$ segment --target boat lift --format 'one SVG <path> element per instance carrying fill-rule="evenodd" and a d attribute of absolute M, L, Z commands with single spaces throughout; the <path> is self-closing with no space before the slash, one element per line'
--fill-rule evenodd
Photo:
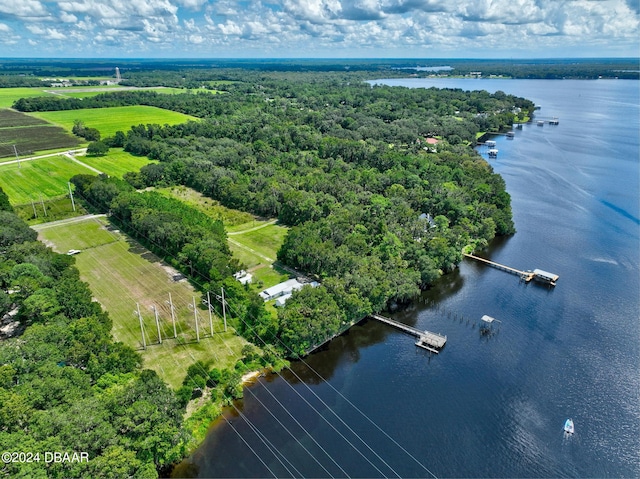
<path fill-rule="evenodd" d="M 494 322 L 501 323 L 501 321 L 487 315 L 483 315 L 481 318 L 482 323 L 480 327 L 480 333 L 483 335 L 489 335 L 493 334 L 493 324 Z"/>

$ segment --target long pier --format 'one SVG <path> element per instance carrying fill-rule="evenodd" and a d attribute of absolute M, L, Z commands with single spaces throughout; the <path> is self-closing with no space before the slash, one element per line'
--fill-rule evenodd
<path fill-rule="evenodd" d="M 535 275 L 532 271 L 524 271 L 520 270 L 504 265 L 470 254 L 464 253 L 464 256 L 484 263 L 497 269 L 505 271 L 509 273 L 517 275 L 523 280 L 527 282 L 531 281 Z"/>
<path fill-rule="evenodd" d="M 392 326 L 406 333 L 414 336 L 418 338 L 416 345 L 429 351 L 437 354 L 443 348 L 447 341 L 447 337 L 427 331 L 422 331 L 391 319 L 377 314 L 370 314 L 371 318 Z"/>

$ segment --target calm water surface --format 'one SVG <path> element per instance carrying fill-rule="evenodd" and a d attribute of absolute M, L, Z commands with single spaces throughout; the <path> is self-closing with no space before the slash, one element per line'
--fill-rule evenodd
<path fill-rule="evenodd" d="M 373 321 L 364 322 L 284 374 L 264 378 L 246 392 L 244 401 L 215 426 L 200 449 L 173 472 L 178 477 L 640 477 L 640 341 L 639 82 L 630 81 L 444 80 L 380 80 L 390 85 L 498 90 L 525 97 L 543 106 L 537 117 L 560 117 L 559 126 L 525 125 L 512 140 L 497 136 L 498 158 L 489 162 L 504 177 L 512 199 L 517 235 L 497 241 L 484 253 L 496 261 L 521 269 L 540 268 L 561 275 L 556 288 L 520 283 L 517 277 L 466 260 L 410 309 L 393 317 L 416 327 L 448 335 L 448 342 L 441 354 L 433 356 L 415 347 L 413 338 Z M 502 321 L 491 337 L 480 336 L 477 320 L 485 313 Z M 561 427 L 568 416 L 574 419 L 576 434 L 565 438 Z M 486 146 L 477 150 L 486 157 Z"/>

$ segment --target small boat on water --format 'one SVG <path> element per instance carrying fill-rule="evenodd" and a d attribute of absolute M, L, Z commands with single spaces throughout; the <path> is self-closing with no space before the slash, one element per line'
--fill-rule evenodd
<path fill-rule="evenodd" d="M 573 434 L 574 432 L 574 424 L 572 420 L 570 418 L 566 420 L 566 421 L 563 428 L 565 432 L 569 434 Z"/>

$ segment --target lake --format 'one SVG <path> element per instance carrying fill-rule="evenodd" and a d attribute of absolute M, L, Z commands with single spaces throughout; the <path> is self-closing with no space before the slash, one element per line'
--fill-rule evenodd
<path fill-rule="evenodd" d="M 639 82 L 618 80 L 577 81 L 569 80 L 396 79 L 377 81 L 388 85 L 497 90 L 527 98 L 542 106 L 536 118 L 559 117 L 559 126 L 527 124 L 511 140 L 497 135 L 498 158 L 488 161 L 504 178 L 511 197 L 517 234 L 496 240 L 483 254 L 496 261 L 521 270 L 539 268 L 560 275 L 556 288 L 519 281 L 519 277 L 467 260 L 406 310 L 391 316 L 414 327 L 447 335 L 447 346 L 436 356 L 414 346 L 415 339 L 378 322 L 365 321 L 282 374 L 267 376 L 245 391 L 245 399 L 214 426 L 203 445 L 173 472 L 178 477 L 640 477 L 640 341 Z M 492 334 L 480 335 L 480 317 L 486 314 L 498 319 Z M 567 418 L 573 418 L 576 433 L 566 438 L 561 428 Z M 477 149 L 487 159 L 486 146 Z"/>

